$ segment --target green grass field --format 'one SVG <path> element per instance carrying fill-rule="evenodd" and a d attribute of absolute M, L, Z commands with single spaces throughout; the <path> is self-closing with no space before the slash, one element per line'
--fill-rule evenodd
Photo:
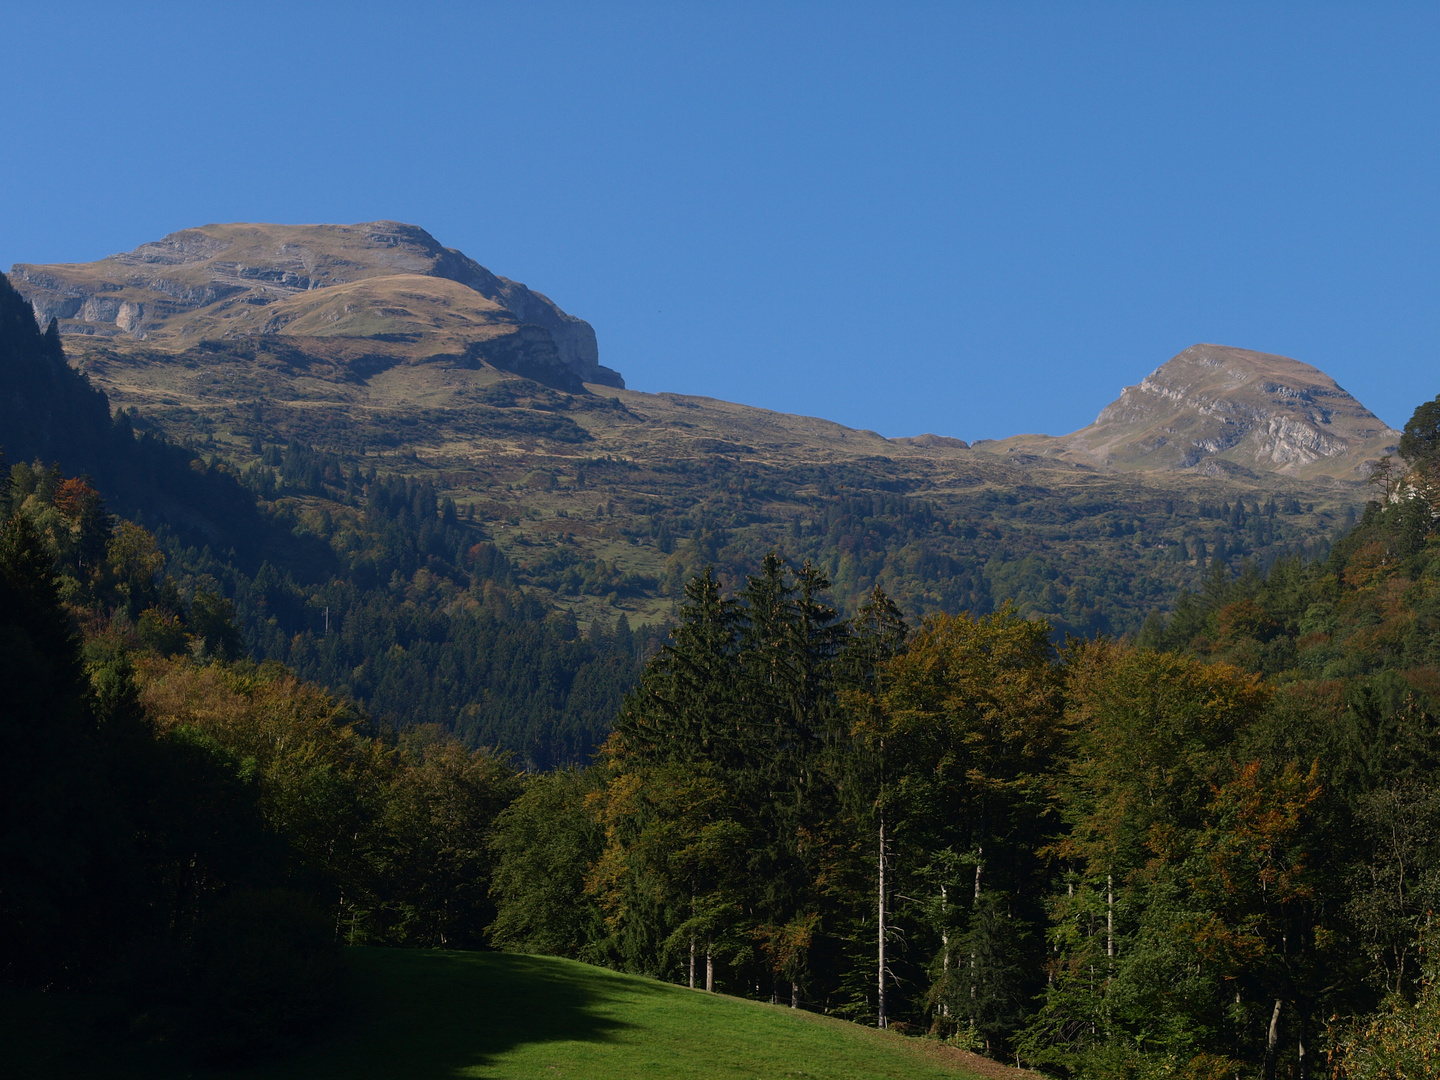
<path fill-rule="evenodd" d="M 334 1077 L 349 1080 L 437 1080 L 464 1077 L 511 1080 L 573 1078 L 600 1080 L 803 1077 L 830 1080 L 923 1080 L 971 1076 L 942 1059 L 933 1044 L 789 1009 L 694 991 L 559 959 L 503 954 L 357 949 L 352 952 L 355 975 L 351 1013 L 305 1053 L 291 1059 L 222 1074 L 240 1080 L 311 1080 Z M 0 999 L 10 1076 L 97 1080 L 203 1076 L 155 1049 L 139 1046 L 119 1047 L 96 1031 L 93 1012 L 83 1003 L 56 995 L 10 994 Z"/>

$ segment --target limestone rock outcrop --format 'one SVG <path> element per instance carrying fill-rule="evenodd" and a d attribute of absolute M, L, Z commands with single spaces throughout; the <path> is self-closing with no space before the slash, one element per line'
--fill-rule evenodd
<path fill-rule="evenodd" d="M 1289 357 L 1212 344 L 1199 344 L 1182 351 L 1102 410 L 1094 423 L 1065 437 L 1019 436 L 983 445 L 985 452 L 1051 456 L 1113 470 L 1192 470 L 1208 475 L 1242 472 L 1361 478 L 1372 461 L 1394 450 L 1401 433 L 1389 427 L 1321 370 Z"/>

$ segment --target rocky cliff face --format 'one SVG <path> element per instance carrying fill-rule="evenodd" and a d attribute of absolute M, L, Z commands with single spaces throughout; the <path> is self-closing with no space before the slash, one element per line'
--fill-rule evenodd
<path fill-rule="evenodd" d="M 1369 463 L 1394 449 L 1401 433 L 1390 428 L 1322 371 L 1291 358 L 1218 345 L 1200 344 L 1184 350 L 1106 407 L 1092 425 L 1064 437 L 1021 436 L 981 446 L 990 452 L 1043 454 L 1112 470 L 1193 470 L 1212 475 L 1228 473 L 1275 473 L 1355 479 L 1363 476 Z"/>
<path fill-rule="evenodd" d="M 95 263 L 40 266 L 17 263 L 10 280 L 32 304 L 41 323 L 57 318 L 62 334 L 116 342 L 142 341 L 152 348 L 185 348 L 200 341 L 269 334 L 315 338 L 359 338 L 408 356 L 442 353 L 501 357 L 523 351 L 536 373 L 552 367 L 559 381 L 624 387 L 620 374 L 599 364 L 596 336 L 588 323 L 568 314 L 543 295 L 493 273 L 456 249 L 445 248 L 419 227 L 385 221 L 356 225 L 214 225 L 185 230 Z M 364 282 L 336 309 L 334 290 Z"/>

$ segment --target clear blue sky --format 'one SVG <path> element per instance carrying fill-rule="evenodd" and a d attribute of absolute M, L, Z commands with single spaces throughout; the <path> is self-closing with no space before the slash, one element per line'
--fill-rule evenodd
<path fill-rule="evenodd" d="M 92 260 L 187 226 L 216 221 L 353 222 L 387 217 L 420 224 L 497 272 L 528 283 L 596 326 L 603 361 L 621 370 L 634 389 L 705 394 L 903 435 L 928 431 L 968 438 L 1073 430 L 1176 351 L 1201 340 L 1285 353 L 1321 367 L 1393 425 L 1440 389 L 1440 5 L 1428 4 L 680 4 L 45 4 L 10 1 L 0 29 L 0 263 Z"/>

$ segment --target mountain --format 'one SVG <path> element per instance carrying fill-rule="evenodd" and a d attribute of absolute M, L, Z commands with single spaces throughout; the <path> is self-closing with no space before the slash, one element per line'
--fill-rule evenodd
<path fill-rule="evenodd" d="M 275 338 L 361 378 L 394 364 L 444 360 L 472 364 L 479 360 L 575 391 L 585 382 L 623 388 L 621 375 L 600 364 L 594 329 L 526 286 L 496 275 L 455 249 L 444 248 L 423 228 L 383 221 L 353 225 L 228 224 L 188 229 L 94 263 L 39 266 L 17 263 L 11 271 L 12 282 L 31 300 L 41 324 L 58 318 L 61 333 L 107 340 L 116 350 L 141 341 L 151 349 L 183 351 L 199 343 L 250 337 Z"/>
<path fill-rule="evenodd" d="M 200 455 L 194 440 L 172 440 L 147 429 L 137 434 L 129 410 L 112 414 L 108 397 L 68 363 L 54 320 L 41 332 L 29 303 L 0 274 L 0 513 L 21 507 L 46 537 L 63 575 L 62 595 L 122 633 L 174 625 L 176 617 L 202 641 L 223 632 L 226 610 L 201 601 L 200 592 L 224 592 L 243 631 L 245 647 L 256 658 L 277 658 L 361 702 L 382 725 L 439 724 L 474 745 L 501 746 L 534 769 L 584 761 L 604 734 L 637 673 L 648 636 L 616 620 L 580 637 L 574 622 L 515 588 L 511 567 L 477 522 L 457 520 L 453 502 L 439 499 L 432 483 L 392 475 L 355 478 L 356 490 L 328 502 L 326 481 L 339 479 L 333 459 L 293 447 L 279 462 L 287 491 L 269 499 L 218 454 Z M 133 530 L 117 532 L 118 546 L 106 546 L 103 514 L 83 516 L 86 506 L 138 522 L 152 532 L 158 551 Z M 89 502 L 69 480 L 87 479 L 102 503 Z"/>
<path fill-rule="evenodd" d="M 1104 409 L 1093 424 L 1065 437 L 1023 436 L 980 444 L 987 453 L 1034 454 L 1116 470 L 1188 470 L 1207 475 L 1278 475 L 1364 480 L 1370 463 L 1395 451 L 1401 433 L 1388 427 L 1324 372 L 1292 358 L 1213 344 L 1197 344 L 1176 355 Z"/>
<path fill-rule="evenodd" d="M 42 316 L 54 316 L 71 360 L 140 428 L 165 433 L 237 471 L 267 507 L 339 549 L 377 474 L 428 484 L 503 557 L 515 584 L 586 625 L 659 624 L 672 616 L 684 578 L 710 563 L 733 582 L 771 548 L 821 565 L 835 582 L 834 599 L 847 611 L 878 583 L 914 617 L 933 610 L 989 610 L 1006 600 L 1070 633 L 1125 632 L 1199 582 L 1216 558 L 1234 570 L 1247 558 L 1265 564 L 1287 551 L 1321 552 L 1367 498 L 1362 469 L 1395 435 L 1319 371 L 1293 360 L 1215 346 L 1195 346 L 1128 391 L 1089 428 L 1062 438 L 1030 436 L 973 445 L 937 434 L 895 439 L 825 421 L 692 396 L 632 392 L 600 367 L 591 329 L 538 294 L 494 276 L 413 226 L 378 223 L 352 226 L 207 225 L 87 266 L 16 266 L 15 283 Z"/>

